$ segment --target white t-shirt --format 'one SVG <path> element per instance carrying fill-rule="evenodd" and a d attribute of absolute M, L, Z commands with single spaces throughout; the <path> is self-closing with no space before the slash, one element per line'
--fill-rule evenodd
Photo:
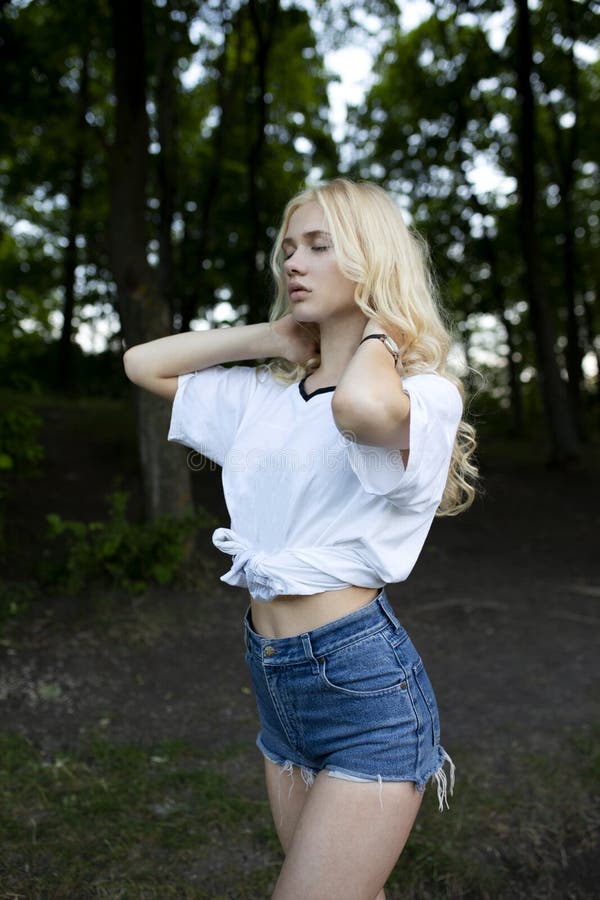
<path fill-rule="evenodd" d="M 330 405 L 334 388 L 324 388 L 307 395 L 302 382 L 289 385 L 278 383 L 268 369 L 237 365 L 229 368 L 218 366 L 180 376 L 167 438 L 193 449 L 221 465 L 224 493 L 232 527 L 215 530 L 213 544 L 233 557 L 233 565 L 221 580 L 247 589 L 256 600 L 268 601 L 281 594 L 305 595 L 354 585 L 375 588 L 406 579 L 418 558 L 444 490 L 456 431 L 462 414 L 461 395 L 452 383 L 435 372 L 404 377 L 403 389 L 410 397 L 410 452 L 406 470 L 399 451 L 357 444 L 342 436 L 335 423 Z"/>

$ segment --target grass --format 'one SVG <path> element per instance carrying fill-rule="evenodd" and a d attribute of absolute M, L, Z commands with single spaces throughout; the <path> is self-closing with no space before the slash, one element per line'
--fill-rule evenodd
<path fill-rule="evenodd" d="M 253 799 L 231 772 L 245 769 L 244 748 L 232 747 L 229 753 L 207 760 L 198 750 L 177 742 L 167 742 L 148 748 L 112 744 L 97 737 L 76 751 L 47 757 L 23 737 L 5 733 L 0 738 L 0 895 L 1 900 L 54 900 L 58 898 L 129 898 L 141 900 L 164 898 L 231 898 L 262 900 L 270 895 L 281 860 L 266 801 Z M 428 792 L 412 837 L 389 882 L 388 898 L 399 898 L 494 898 L 557 898 L 573 900 L 596 896 L 597 872 L 599 811 L 597 792 L 600 781 L 599 729 L 589 730 L 566 742 L 559 755 L 516 752 L 500 767 L 483 766 L 467 758 L 459 759 L 460 779 L 450 812 L 438 813 L 433 791 Z"/>
<path fill-rule="evenodd" d="M 275 834 L 268 831 L 268 805 L 245 798 L 225 777 L 207 766 L 198 753 L 174 741 L 150 748 L 113 745 L 97 738 L 77 753 L 63 753 L 47 760 L 23 737 L 5 734 L 0 741 L 1 776 L 0 811 L 0 897 L 47 898 L 108 897 L 112 898 L 205 897 L 217 896 L 203 889 L 200 882 L 218 861 L 225 864 L 232 833 L 239 842 L 253 845 L 257 833 L 262 850 L 261 879 L 277 871 L 267 859 L 275 846 Z"/>
<path fill-rule="evenodd" d="M 401 892 L 392 896 L 416 898 L 476 898 L 483 900 L 529 898 L 572 900 L 597 897 L 600 775 L 599 728 L 586 730 L 574 738 L 566 738 L 560 753 L 531 753 L 516 750 L 508 760 L 499 760 L 492 767 L 455 755 L 461 778 L 449 812 L 439 816 L 431 802 L 418 821 L 408 846 L 390 881 Z"/>

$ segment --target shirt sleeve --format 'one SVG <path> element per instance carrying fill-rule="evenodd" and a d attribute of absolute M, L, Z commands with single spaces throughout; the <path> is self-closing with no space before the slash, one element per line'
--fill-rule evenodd
<path fill-rule="evenodd" d="M 231 447 L 245 411 L 259 383 L 256 369 L 248 366 L 225 367 L 219 365 L 179 376 L 177 389 L 173 404 L 167 440 L 182 444 L 195 450 L 222 466 L 225 458 Z"/>
<path fill-rule="evenodd" d="M 353 442 L 348 442 L 347 451 L 351 467 L 368 493 L 385 497 L 400 508 L 423 509 L 433 505 L 439 505 L 445 488 L 455 437 L 462 415 L 462 401 L 457 387 L 445 377 L 432 373 L 425 373 L 403 378 L 403 389 L 410 399 L 409 459 L 405 469 L 399 450 L 363 445 Z"/>

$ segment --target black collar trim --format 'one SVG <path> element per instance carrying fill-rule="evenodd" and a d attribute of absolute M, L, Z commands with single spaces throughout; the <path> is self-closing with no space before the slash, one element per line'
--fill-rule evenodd
<path fill-rule="evenodd" d="M 336 386 L 330 386 L 317 389 L 310 393 L 306 392 L 304 384 L 308 376 L 308 375 L 299 382 L 299 388 L 300 394 L 305 401 L 308 401 L 315 396 L 324 393 L 335 391 Z"/>

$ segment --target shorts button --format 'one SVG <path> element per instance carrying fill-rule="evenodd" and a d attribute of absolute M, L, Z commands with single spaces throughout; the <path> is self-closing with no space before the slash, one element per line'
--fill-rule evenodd
<path fill-rule="evenodd" d="M 407 688 L 407 683 L 404 681 L 400 683 L 400 689 L 402 690 L 406 690 Z"/>
<path fill-rule="evenodd" d="M 273 657 L 276 653 L 276 651 L 274 647 L 270 645 L 269 645 L 264 648 L 264 655 L 268 657 Z"/>

